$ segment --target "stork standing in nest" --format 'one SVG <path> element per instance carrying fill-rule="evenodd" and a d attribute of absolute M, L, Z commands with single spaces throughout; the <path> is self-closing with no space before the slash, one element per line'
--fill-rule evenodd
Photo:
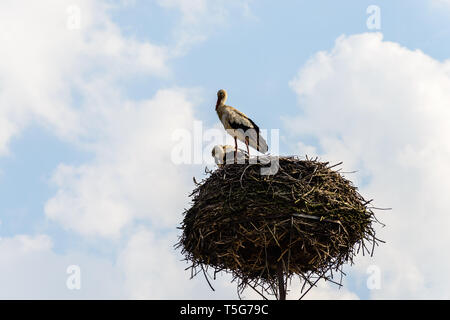
<path fill-rule="evenodd" d="M 234 159 L 236 164 L 238 151 L 237 140 L 238 139 L 246 144 L 248 156 L 249 154 L 250 156 L 249 147 L 250 146 L 262 153 L 266 153 L 268 150 L 268 146 L 264 138 L 260 136 L 260 128 L 248 117 L 245 114 L 234 108 L 225 104 L 227 97 L 227 93 L 224 89 L 220 89 L 217 94 L 218 97 L 216 107 L 216 111 L 221 122 L 228 133 L 234 138 L 235 144 Z"/>

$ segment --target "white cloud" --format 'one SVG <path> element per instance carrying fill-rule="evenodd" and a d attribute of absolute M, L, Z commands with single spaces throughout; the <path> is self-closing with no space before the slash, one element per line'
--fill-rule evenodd
<path fill-rule="evenodd" d="M 303 298 L 305 300 L 357 300 L 360 298 L 356 294 L 350 291 L 346 288 L 344 282 L 344 287 L 339 288 L 336 284 L 331 284 L 333 283 L 323 281 L 319 281 L 316 287 L 314 287 L 308 292 L 306 294 Z M 297 299 L 302 295 L 299 293 L 294 293 L 288 298 L 293 299 Z M 298 289 L 297 292 L 301 292 Z M 299 289 L 300 286 L 296 287 Z"/>
<path fill-rule="evenodd" d="M 197 299 L 203 295 L 203 298 L 214 298 L 214 295 L 205 282 L 203 282 L 201 276 L 192 280 L 189 279 L 189 272 L 184 270 L 187 265 L 181 261 L 181 256 L 176 254 L 173 247 L 176 240 L 174 233 L 156 235 L 149 230 L 140 228 L 129 240 L 126 246 L 119 256 L 119 264 L 126 274 L 126 292 L 128 296 L 133 299 L 188 299 L 193 298 Z M 224 296 L 222 291 L 219 295 Z"/>
<path fill-rule="evenodd" d="M 234 284 L 230 283 L 231 277 L 219 275 L 216 281 L 211 280 L 216 292 L 212 291 L 201 274 L 190 280 L 190 272 L 184 269 L 188 266 L 182 259 L 182 255 L 173 248 L 177 238 L 174 232 L 164 233 L 155 232 L 148 228 L 139 227 L 118 251 L 117 259 L 104 258 L 97 255 L 71 251 L 60 253 L 55 252 L 52 239 L 47 235 L 17 235 L 13 237 L 0 238 L 0 299 L 232 299 L 236 297 Z M 67 273 L 68 267 L 74 265 L 80 267 L 80 290 L 70 290 L 66 284 L 71 274 Z"/>
<path fill-rule="evenodd" d="M 450 4 L 450 0 L 431 0 L 431 4 L 438 7 L 443 6 L 449 6 Z"/>
<path fill-rule="evenodd" d="M 228 1 L 224 0 L 158 0 L 158 3 L 161 7 L 173 10 L 175 9 L 179 11 L 181 15 L 178 27 L 174 31 L 176 43 L 174 50 L 175 55 L 184 54 L 193 45 L 203 41 L 209 37 L 213 31 L 219 26 L 221 27 L 229 25 L 231 20 L 236 21 L 237 18 L 242 17 L 249 19 L 256 19 L 251 11 L 250 6 L 251 0 Z"/>
<path fill-rule="evenodd" d="M 110 114 L 103 126 L 101 134 L 104 138 L 97 141 L 96 148 L 96 159 L 91 163 L 76 167 L 61 164 L 54 174 L 53 181 L 59 188 L 58 193 L 46 203 L 45 211 L 48 218 L 58 221 L 65 227 L 86 235 L 96 235 L 108 237 L 118 237 L 122 229 L 136 219 L 148 219 L 157 228 L 174 227 L 180 219 L 184 206 L 188 200 L 187 196 L 192 185 L 192 170 L 186 166 L 176 165 L 171 161 L 172 133 L 175 129 L 181 128 L 190 129 L 193 123 L 192 104 L 187 98 L 188 90 L 160 90 L 152 100 L 138 102 L 128 102 Z"/>
<path fill-rule="evenodd" d="M 37 236 L 19 235 L 13 237 L 0 239 L 0 299 L 68 299 L 123 298 L 124 279 L 120 271 L 105 259 L 78 253 L 56 254 L 53 250 L 52 240 L 46 235 L 42 234 Z M 66 284 L 69 275 L 66 268 L 71 265 L 76 265 L 80 267 L 80 290 L 69 290 Z"/>
<path fill-rule="evenodd" d="M 166 76 L 169 71 L 166 63 L 169 57 L 168 48 L 124 37 L 109 16 L 109 6 L 103 1 L 63 1 L 48 0 L 38 3 L 27 3 L 27 10 L 23 10 L 24 3 L 20 1 L 5 1 L 0 6 L 0 34 L 2 41 L 0 58 L 0 154 L 7 154 L 9 140 L 34 120 L 47 127 L 55 134 L 95 153 L 96 161 L 77 168 L 62 164 L 56 171 L 53 179 L 59 188 L 58 194 L 46 204 L 47 216 L 62 223 L 64 227 L 86 234 L 97 234 L 101 236 L 117 236 L 121 228 L 137 217 L 159 216 L 156 220 L 165 222 L 174 220 L 174 216 L 167 213 L 173 208 L 182 209 L 182 201 L 160 196 L 159 192 L 149 192 L 143 188 L 157 187 L 168 195 L 181 190 L 176 176 L 180 168 L 165 166 L 167 159 L 167 141 L 174 127 L 185 127 L 192 118 L 191 102 L 185 100 L 183 90 L 162 90 L 155 97 L 155 101 L 127 101 L 117 83 L 127 76 L 143 73 L 150 75 Z M 79 14 L 79 28 L 73 28 L 73 15 Z"/>
<path fill-rule="evenodd" d="M 167 56 L 167 48 L 126 38 L 108 16 L 108 8 L 103 1 L 89 1 L 85 0 L 69 1 L 46 0 L 41 2 L 17 1 L 2 1 L 0 5 L 0 37 L 2 44 L 0 55 L 0 129 L 0 155 L 8 152 L 8 144 L 12 136 L 16 135 L 31 121 L 37 121 L 48 127 L 59 136 L 71 140 L 75 139 L 83 132 L 82 123 L 77 105 L 74 101 L 73 92 L 85 89 L 87 84 L 93 84 L 93 79 L 113 82 L 115 77 L 138 72 L 159 75 L 165 75 L 169 72 L 166 64 Z M 80 24 L 71 24 L 75 14 L 79 18 Z M 70 10 L 72 6 L 78 10 Z"/>
<path fill-rule="evenodd" d="M 293 120 L 286 120 L 287 127 L 302 137 L 313 136 L 318 139 L 322 159 L 334 162 L 344 161 L 344 170 L 358 170 L 359 174 L 350 176 L 358 184 L 366 177 L 370 181 L 360 189 L 364 196 L 375 199 L 375 205 L 394 208 L 389 212 L 378 212 L 378 216 L 388 227 L 379 230 L 379 236 L 388 242 L 378 249 L 373 259 L 359 259 L 359 272 L 364 273 L 367 264 L 377 264 L 383 274 L 382 289 L 371 292 L 374 298 L 449 298 L 450 292 L 446 285 L 450 280 L 446 272 L 450 267 L 450 257 L 446 248 L 450 242 L 450 237 L 447 230 L 450 220 L 448 214 L 450 207 L 446 200 L 450 184 L 450 145 L 448 141 L 450 130 L 448 123 L 450 116 L 450 61 L 439 62 L 418 50 L 413 51 L 392 42 L 383 41 L 381 34 L 371 33 L 339 38 L 331 51 L 318 53 L 303 67 L 290 85 L 298 95 L 303 114 Z"/>

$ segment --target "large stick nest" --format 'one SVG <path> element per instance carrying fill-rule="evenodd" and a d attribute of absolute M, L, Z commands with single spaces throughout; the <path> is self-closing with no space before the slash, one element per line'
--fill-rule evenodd
<path fill-rule="evenodd" d="M 180 228 L 183 231 L 178 244 L 187 261 L 191 262 L 191 269 L 194 275 L 203 270 L 213 269 L 215 274 L 221 271 L 231 272 L 234 278 L 239 280 L 239 286 L 242 290 L 248 285 L 255 289 L 258 285 L 264 290 L 275 293 L 277 273 L 281 264 L 286 278 L 297 275 L 312 285 L 311 278 L 323 278 L 331 280 L 333 270 L 342 271 L 341 266 L 345 263 L 353 263 L 353 258 L 359 250 L 371 252 L 378 241 L 372 224 L 376 219 L 366 200 L 357 192 L 357 188 L 348 180 L 326 163 L 315 160 L 300 160 L 294 157 L 280 157 L 279 162 L 279 171 L 273 175 L 262 175 L 260 169 L 268 165 L 256 164 L 229 164 L 210 172 L 208 177 L 199 183 L 191 195 L 193 204 L 191 208 L 185 211 L 184 218 Z"/>

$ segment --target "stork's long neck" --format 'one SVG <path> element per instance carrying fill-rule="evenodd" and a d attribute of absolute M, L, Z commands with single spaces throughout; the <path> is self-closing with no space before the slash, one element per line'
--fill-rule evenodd
<path fill-rule="evenodd" d="M 216 105 L 216 110 L 220 107 L 224 106 L 226 99 L 226 97 L 221 97 L 223 98 L 218 98 Z"/>

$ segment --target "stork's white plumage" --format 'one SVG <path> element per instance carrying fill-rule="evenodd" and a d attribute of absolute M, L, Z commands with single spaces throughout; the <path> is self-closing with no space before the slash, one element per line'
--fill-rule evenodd
<path fill-rule="evenodd" d="M 248 155 L 249 153 L 249 146 L 250 146 L 262 153 L 266 153 L 268 150 L 268 146 L 265 140 L 261 136 L 259 127 L 248 117 L 245 114 L 234 108 L 225 104 L 227 97 L 227 93 L 224 89 L 220 89 L 217 94 L 218 97 L 216 107 L 216 111 L 227 132 L 235 139 L 235 163 L 237 159 L 237 138 L 246 144 Z"/>
<path fill-rule="evenodd" d="M 248 154 L 244 151 L 246 150 L 238 149 L 237 152 L 236 159 L 235 156 L 235 149 L 233 146 L 229 145 L 216 145 L 212 150 L 212 155 L 214 158 L 216 164 L 220 167 L 224 165 L 225 164 L 233 162 L 233 159 L 237 160 L 237 163 L 245 163 L 245 160 L 248 159 Z"/>

